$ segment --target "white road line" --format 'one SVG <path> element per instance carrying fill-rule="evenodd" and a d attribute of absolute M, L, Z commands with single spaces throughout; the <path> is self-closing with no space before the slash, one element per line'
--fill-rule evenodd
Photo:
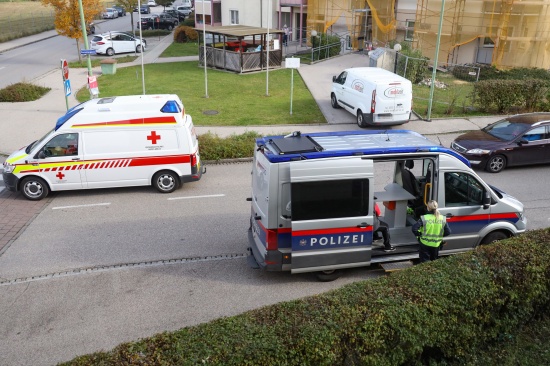
<path fill-rule="evenodd" d="M 189 199 L 204 198 L 219 197 L 223 197 L 226 195 L 224 194 L 217 194 L 213 195 L 208 195 L 194 196 L 182 197 L 178 197 L 168 198 L 168 200 L 174 200 Z"/>
<path fill-rule="evenodd" d="M 64 206 L 52 207 L 52 210 L 62 209 L 79 208 L 85 207 L 102 206 L 107 206 L 111 204 L 112 203 L 99 203 L 97 204 L 78 205 L 70 206 Z"/>

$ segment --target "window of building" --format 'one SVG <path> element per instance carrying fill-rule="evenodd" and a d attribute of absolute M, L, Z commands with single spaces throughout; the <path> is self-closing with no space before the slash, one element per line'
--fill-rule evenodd
<path fill-rule="evenodd" d="M 415 21 L 413 20 L 408 20 L 407 19 L 406 24 L 405 41 L 413 41 L 414 29 L 415 25 Z"/>
<path fill-rule="evenodd" d="M 334 218 L 355 217 L 368 215 L 369 202 L 369 179 L 347 179 L 345 180 L 319 181 L 314 182 L 292 183 L 291 187 L 292 209 L 292 217 L 293 221 L 330 219 Z"/>
<path fill-rule="evenodd" d="M 234 25 L 238 25 L 239 23 L 239 14 L 238 10 L 230 10 L 230 14 L 231 24 Z"/>

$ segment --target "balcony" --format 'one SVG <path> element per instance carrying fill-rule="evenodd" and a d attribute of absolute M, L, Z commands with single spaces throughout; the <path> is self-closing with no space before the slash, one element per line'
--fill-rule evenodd
<path fill-rule="evenodd" d="M 292 6 L 298 6 L 302 5 L 307 6 L 307 0 L 280 0 L 280 5 L 281 7 Z"/>

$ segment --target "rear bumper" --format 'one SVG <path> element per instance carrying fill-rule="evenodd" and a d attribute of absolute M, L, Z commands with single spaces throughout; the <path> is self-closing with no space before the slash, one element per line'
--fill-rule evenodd
<path fill-rule="evenodd" d="M 191 182 L 198 181 L 200 180 L 203 174 L 206 174 L 206 166 L 203 165 L 198 168 L 193 169 L 192 174 L 190 175 L 182 176 L 180 177 L 182 182 L 185 183 Z"/>
<path fill-rule="evenodd" d="M 282 264 L 283 258 L 282 253 L 277 250 L 271 250 L 266 252 L 265 258 L 260 252 L 257 247 L 255 240 L 253 236 L 252 229 L 248 229 L 248 237 L 249 245 L 248 249 L 249 253 L 248 263 L 251 268 L 259 268 L 268 271 L 282 271 Z"/>

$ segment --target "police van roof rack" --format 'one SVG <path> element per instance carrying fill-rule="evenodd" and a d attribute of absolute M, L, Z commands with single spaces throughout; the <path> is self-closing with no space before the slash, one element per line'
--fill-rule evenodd
<path fill-rule="evenodd" d="M 309 136 L 304 136 L 298 131 L 291 134 L 284 136 L 284 138 L 274 139 L 270 138 L 268 141 L 269 146 L 273 148 L 274 152 L 278 155 L 296 154 L 316 152 L 320 152 L 324 150 L 322 146 L 321 146 Z"/>

